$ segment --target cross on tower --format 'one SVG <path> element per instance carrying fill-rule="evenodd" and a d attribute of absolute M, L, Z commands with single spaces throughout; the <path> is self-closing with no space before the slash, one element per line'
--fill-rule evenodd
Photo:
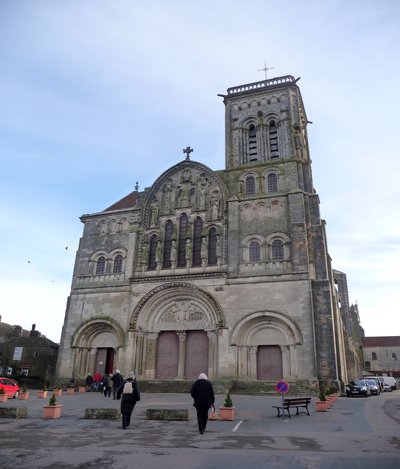
<path fill-rule="evenodd" d="M 264 68 L 257 70 L 260 71 L 264 71 L 265 73 L 265 80 L 267 80 L 267 71 L 272 69 L 275 67 L 267 67 L 266 61 L 265 59 Z"/>
<path fill-rule="evenodd" d="M 183 153 L 187 154 L 186 155 L 186 160 L 189 160 L 190 158 L 190 153 L 194 151 L 193 150 L 190 146 L 187 146 L 184 150 L 183 148 Z"/>

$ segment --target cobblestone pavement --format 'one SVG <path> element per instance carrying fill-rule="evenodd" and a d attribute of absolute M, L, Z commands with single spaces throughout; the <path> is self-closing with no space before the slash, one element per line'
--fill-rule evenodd
<path fill-rule="evenodd" d="M 144 393 L 133 414 L 131 426 L 123 432 L 120 420 L 87 420 L 83 418 L 86 408 L 119 408 L 119 402 L 102 396 L 100 393 L 87 393 L 61 396 L 57 402 L 63 405 L 61 420 L 44 420 L 41 416 L 44 402 L 33 393 L 28 401 L 10 400 L 1 407 L 28 407 L 28 417 L 23 419 L 0 419 L 0 467 L 5 468 L 111 468 L 151 468 L 162 465 L 163 469 L 174 468 L 257 468 L 349 468 L 400 468 L 400 391 L 367 398 L 340 398 L 327 413 L 315 412 L 311 403 L 311 417 L 303 414 L 290 418 L 277 418 L 272 405 L 280 404 L 280 396 L 232 396 L 237 412 L 235 422 L 209 421 L 205 435 L 198 434 L 195 413 L 190 396 L 179 394 L 154 394 Z M 189 410 L 189 421 L 147 421 L 145 415 L 146 408 L 180 408 Z M 223 403 L 224 396 L 217 396 L 217 407 Z"/>

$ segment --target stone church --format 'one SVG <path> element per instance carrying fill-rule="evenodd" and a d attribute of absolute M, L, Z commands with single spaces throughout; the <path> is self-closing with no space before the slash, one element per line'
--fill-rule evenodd
<path fill-rule="evenodd" d="M 134 191 L 103 211 L 81 216 L 84 229 L 77 253 L 70 294 L 68 298 L 57 369 L 58 380 L 82 379 L 90 372 L 111 372 L 118 367 L 123 374 L 133 369 L 140 380 L 194 380 L 200 372 L 206 372 L 212 380 L 230 380 L 234 382 L 275 382 L 283 378 L 292 383 L 339 385 L 347 380 L 349 363 L 355 360 L 357 346 L 345 329 L 340 307 L 340 300 L 327 247 L 325 224 L 320 215 L 318 195 L 313 184 L 307 133 L 307 119 L 297 79 L 290 75 L 229 88 L 224 95 L 226 138 L 225 169 L 215 171 L 192 159 L 191 147 L 184 149 L 182 160 L 162 173 L 149 188 L 140 192 L 137 183 Z"/>

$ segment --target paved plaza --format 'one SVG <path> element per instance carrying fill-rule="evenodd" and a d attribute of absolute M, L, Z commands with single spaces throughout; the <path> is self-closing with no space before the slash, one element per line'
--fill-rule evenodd
<path fill-rule="evenodd" d="M 61 420 L 46 420 L 42 419 L 42 406 L 48 402 L 36 397 L 36 392 L 32 391 L 29 401 L 10 400 L 1 407 L 28 407 L 28 417 L 19 419 L 0 418 L 0 464 L 3 469 L 16 468 L 127 468 L 213 468 L 290 468 L 321 468 L 383 468 L 400 468 L 400 391 L 369 398 L 340 398 L 327 413 L 314 412 L 314 403 L 311 404 L 311 417 L 303 414 L 290 418 L 277 418 L 273 405 L 279 405 L 280 396 L 232 396 L 237 412 L 236 421 L 210 421 L 204 435 L 198 434 L 195 410 L 189 395 L 144 393 L 133 413 L 131 427 L 124 431 L 119 420 L 88 420 L 83 418 L 86 408 L 119 408 L 119 402 L 97 393 L 76 393 L 70 396 L 65 393 L 57 401 L 63 405 Z M 146 420 L 145 413 L 148 408 L 189 409 L 189 421 L 164 421 Z M 224 396 L 218 395 L 216 406 L 223 405 Z"/>

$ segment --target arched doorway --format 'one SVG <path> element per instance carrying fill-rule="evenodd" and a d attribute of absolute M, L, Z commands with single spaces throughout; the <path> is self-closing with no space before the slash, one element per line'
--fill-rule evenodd
<path fill-rule="evenodd" d="M 217 345 L 219 328 L 224 325 L 224 319 L 220 307 L 209 293 L 193 285 L 184 282 L 165 284 L 158 287 L 147 294 L 138 305 L 133 314 L 131 324 L 131 330 L 137 332 L 139 338 L 136 343 L 136 359 L 135 368 L 140 378 L 147 379 L 195 379 L 201 371 L 213 377 L 216 369 Z"/>
<path fill-rule="evenodd" d="M 117 350 L 125 345 L 125 337 L 122 328 L 114 321 L 110 319 L 98 318 L 94 318 L 80 325 L 73 337 L 72 347 L 74 351 L 74 355 L 73 376 L 79 378 L 85 378 L 88 372 L 94 373 L 98 371 L 102 374 L 107 373 L 111 373 L 116 365 L 117 355 Z"/>
<path fill-rule="evenodd" d="M 296 346 L 302 343 L 302 336 L 299 328 L 291 319 L 282 313 L 272 312 L 257 312 L 248 315 L 236 324 L 232 332 L 231 341 L 238 347 L 237 360 L 238 377 L 247 379 L 274 380 L 285 378 L 289 379 L 297 376 L 297 355 Z"/>

